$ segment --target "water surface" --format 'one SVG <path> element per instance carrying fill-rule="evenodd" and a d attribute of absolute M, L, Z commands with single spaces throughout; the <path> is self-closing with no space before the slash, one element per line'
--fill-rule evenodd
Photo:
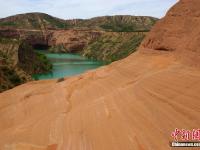
<path fill-rule="evenodd" d="M 52 64 L 53 66 L 53 68 L 51 72 L 43 74 L 35 74 L 34 73 L 33 78 L 38 80 L 47 79 L 59 78 L 64 77 L 76 75 L 83 73 L 89 70 L 97 68 L 103 65 L 103 63 L 98 61 L 91 60 L 85 57 L 79 55 L 73 54 L 68 54 L 64 53 L 60 54 L 56 53 L 52 53 L 44 51 L 38 51 L 41 53 L 45 54 Z"/>

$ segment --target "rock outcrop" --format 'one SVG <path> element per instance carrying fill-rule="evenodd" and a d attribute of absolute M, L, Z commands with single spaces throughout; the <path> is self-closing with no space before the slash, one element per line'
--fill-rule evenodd
<path fill-rule="evenodd" d="M 67 29 L 71 29 L 100 30 L 109 31 L 126 32 L 145 31 L 149 31 L 158 19 L 153 17 L 143 16 L 127 16 L 129 15 L 109 16 L 97 17 L 89 19 L 81 19 L 65 20 L 54 17 L 47 14 L 41 13 L 27 13 L 25 14 L 21 14 L 1 19 L 0 20 L 0 27 L 15 29 L 27 29 L 31 30 L 35 29 L 40 30 L 46 30 Z"/>
<path fill-rule="evenodd" d="M 166 17 L 157 23 L 154 28 L 148 35 L 137 52 L 124 59 L 102 68 L 71 78 L 66 78 L 63 82 L 58 82 L 54 80 L 33 82 L 18 87 L 0 94 L 0 149 L 23 150 L 34 149 L 38 150 L 42 149 L 64 150 L 68 149 L 73 150 L 91 149 L 100 150 L 146 150 L 150 149 L 157 150 L 167 150 L 171 149 L 169 142 L 175 140 L 171 137 L 171 133 L 176 128 L 190 130 L 199 128 L 200 121 L 199 116 L 200 94 L 199 96 L 200 86 L 199 54 L 198 38 L 200 18 L 198 15 L 200 12 L 200 0 L 181 0 L 167 13 Z"/>
<path fill-rule="evenodd" d="M 14 39 L 9 39 L 1 38 L 0 41 L 0 84 L 0 92 L 4 91 L 26 82 L 31 80 L 31 79 L 30 75 L 29 75 L 18 66 L 19 59 L 18 58 L 19 41 L 18 41 Z"/>
<path fill-rule="evenodd" d="M 55 52 L 64 52 L 73 53 L 82 52 L 87 45 L 92 41 L 97 39 L 103 32 L 102 31 L 88 30 L 61 30 L 52 32 L 51 33 L 48 37 L 49 37 L 48 41 L 48 45 L 51 47 L 50 50 L 50 51 Z"/>
<path fill-rule="evenodd" d="M 15 38 L 24 40 L 34 48 L 39 49 L 50 49 L 50 51 L 55 52 L 82 53 L 81 54 L 93 59 L 102 60 L 109 63 L 110 62 L 121 59 L 127 56 L 137 49 L 137 47 L 144 37 L 144 35 L 148 32 L 158 19 L 157 18 L 141 16 L 111 16 L 99 17 L 83 20 L 79 19 L 71 20 L 64 20 L 53 17 L 46 14 L 40 13 L 28 13 L 26 14 L 22 14 L 0 19 L 0 36 L 8 38 Z M 133 43 L 131 47 L 131 42 Z"/>
<path fill-rule="evenodd" d="M 148 17 L 122 16 L 106 17 L 94 18 L 89 20 L 85 20 L 83 26 L 81 22 L 78 24 L 73 24 L 74 21 L 67 21 L 50 16 L 46 14 L 40 13 L 30 13 L 26 14 L 22 14 L 0 19 L 0 38 L 13 39 L 19 41 L 18 45 L 18 49 L 14 49 L 15 59 L 12 59 L 17 63 L 19 67 L 29 74 L 45 72 L 51 68 L 50 65 L 45 58 L 37 55 L 32 49 L 48 49 L 53 52 L 78 53 L 93 59 L 102 60 L 109 63 L 111 62 L 125 57 L 134 51 L 142 40 L 144 36 L 143 32 L 141 32 L 141 29 L 146 31 L 150 29 L 157 19 L 156 18 Z M 121 31 L 128 31 L 126 27 L 129 27 L 129 31 L 138 31 L 143 36 L 135 36 L 138 35 L 132 32 L 126 33 L 117 33 L 105 32 L 101 25 L 109 25 L 113 28 L 118 29 Z M 105 41 L 104 37 L 108 37 L 110 39 L 109 43 L 97 43 L 101 46 L 96 47 L 96 41 L 103 40 Z M 122 51 L 123 45 L 128 45 L 133 41 L 132 39 L 138 40 L 132 44 L 134 46 L 129 46 Z M 118 41 L 112 41 L 113 37 L 118 39 Z M 119 40 L 123 38 L 124 39 L 122 45 Z M 91 23 L 95 25 L 96 26 L 90 26 Z M 4 51 L 3 47 L 1 47 L 1 51 Z M 14 52 L 12 51 L 7 53 Z M 82 25 L 79 27 L 77 26 Z"/>
<path fill-rule="evenodd" d="M 32 47 L 29 43 L 28 41 L 22 41 L 18 38 L 2 37 L 1 35 L 0 42 L 0 79 L 1 83 L 0 88 L 0 92 L 7 90 L 16 86 L 24 83 L 28 81 L 31 81 L 31 75 L 35 73 L 42 73 L 51 70 L 52 65 L 43 57 L 39 54 L 34 51 Z"/>
<path fill-rule="evenodd" d="M 26 14 L 22 14 L 0 19 L 0 35 L 4 37 L 15 38 L 19 38 L 24 39 L 30 43 L 33 47 L 38 48 L 47 48 L 51 47 L 51 51 L 58 52 L 71 52 L 73 53 L 83 51 L 88 45 L 90 43 L 102 37 L 101 35 L 106 36 L 111 31 L 115 33 L 113 34 L 111 32 L 110 36 L 121 32 L 127 33 L 127 35 L 134 32 L 148 32 L 158 19 L 157 18 L 141 16 L 110 16 L 98 17 L 84 20 L 80 19 L 70 20 L 64 20 L 53 17 L 46 14 L 40 13 L 28 13 Z M 107 49 L 111 47 L 105 47 Z M 123 37 L 126 39 L 126 36 Z"/>
<path fill-rule="evenodd" d="M 41 13 L 28 13 L 24 14 L 21 14 L 13 16 L 8 17 L 6 18 L 0 19 L 0 27 L 14 29 L 20 29 L 39 30 L 43 30 L 60 29 L 64 29 L 66 25 L 65 20 L 60 19 L 55 17 L 53 17 L 47 14 Z"/>
<path fill-rule="evenodd" d="M 49 37 L 54 30 L 39 30 L 33 29 L 35 30 L 23 29 L 19 29 L 15 28 L 17 29 L 4 28 L 0 28 L 0 36 L 6 38 L 21 40 L 22 42 L 22 40 L 33 47 L 36 47 L 37 49 L 37 45 L 43 46 L 47 46 L 48 48 L 48 39 L 51 37 Z"/>
<path fill-rule="evenodd" d="M 142 31 L 142 32 L 146 31 L 150 31 L 151 28 L 155 23 L 158 19 L 153 17 L 143 16 L 136 16 L 122 15 L 119 15 L 115 16 L 109 16 L 97 17 L 89 19 L 80 19 L 66 20 L 66 22 L 68 26 L 68 28 L 77 28 L 92 29 L 116 32 L 135 32 Z"/>
<path fill-rule="evenodd" d="M 178 59 L 187 64 L 195 65 L 196 66 L 200 66 L 200 42 L 199 44 L 200 37 L 199 33 L 200 29 L 200 22 L 199 20 L 200 16 L 199 5 L 199 1 L 197 0 L 181 0 L 178 4 L 171 8 L 171 10 L 167 13 L 167 17 L 164 19 L 160 20 L 157 24 L 152 30 L 152 31 L 143 43 L 143 47 L 153 49 L 167 51 L 173 51 Z"/>
<path fill-rule="evenodd" d="M 82 54 L 84 56 L 97 60 L 103 61 L 107 63 L 110 63 L 114 61 L 119 60 L 126 57 L 135 51 L 147 33 L 148 32 L 110 32 L 91 30 L 62 30 L 60 31 L 55 31 L 51 33 L 48 37 L 49 37 L 48 42 L 48 46 L 50 47 L 49 51 L 53 52 L 76 53 Z"/>

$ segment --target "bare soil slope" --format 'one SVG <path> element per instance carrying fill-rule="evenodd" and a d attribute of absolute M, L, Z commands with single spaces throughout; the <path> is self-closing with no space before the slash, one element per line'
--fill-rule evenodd
<path fill-rule="evenodd" d="M 200 75 L 199 62 L 200 48 L 198 43 L 200 28 L 200 0 L 182 0 L 170 10 L 165 18 L 158 22 L 152 31 L 147 37 L 140 47 L 139 51 L 125 59 L 112 64 L 76 77 L 68 78 L 61 82 L 53 80 L 47 81 L 31 82 L 0 94 L 0 149 L 19 150 L 126 150 L 166 150 L 170 149 L 169 142 L 173 140 L 170 135 L 175 128 L 188 129 L 199 128 L 200 120 Z"/>

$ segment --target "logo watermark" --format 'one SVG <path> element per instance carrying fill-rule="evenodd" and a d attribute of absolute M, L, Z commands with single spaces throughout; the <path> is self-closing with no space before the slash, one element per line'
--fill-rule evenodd
<path fill-rule="evenodd" d="M 174 140 L 175 141 L 171 142 L 171 146 L 174 147 L 200 147 L 200 129 L 187 130 L 185 129 L 177 129 L 176 127 L 175 131 L 172 132 L 171 135 Z"/>

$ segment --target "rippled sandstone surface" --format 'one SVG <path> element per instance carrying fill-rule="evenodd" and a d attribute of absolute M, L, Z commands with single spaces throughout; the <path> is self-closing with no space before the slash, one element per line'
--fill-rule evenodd
<path fill-rule="evenodd" d="M 116 62 L 108 66 L 71 78 L 67 78 L 61 82 L 54 80 L 31 82 L 20 86 L 0 94 L 0 149 L 23 150 L 131 150 L 165 150 L 172 149 L 168 143 L 173 140 L 170 135 L 175 128 L 188 129 L 199 128 L 200 121 L 199 116 L 200 92 L 200 73 L 199 64 L 200 46 L 198 41 L 200 29 L 200 0 L 180 0 L 167 14 L 165 18 L 158 22 L 143 42 L 138 51 L 127 58 Z"/>

